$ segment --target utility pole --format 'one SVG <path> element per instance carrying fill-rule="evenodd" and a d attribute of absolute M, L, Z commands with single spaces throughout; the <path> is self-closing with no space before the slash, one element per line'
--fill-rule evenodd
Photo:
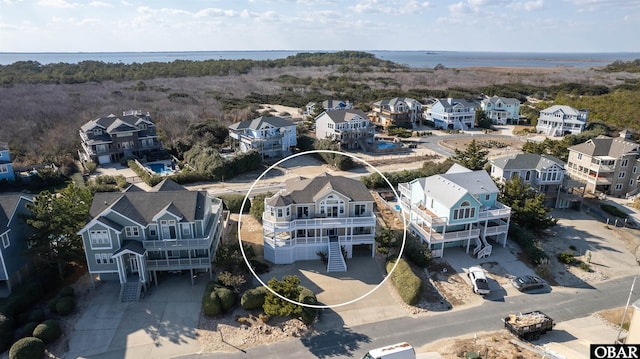
<path fill-rule="evenodd" d="M 614 344 L 616 344 L 620 343 L 620 336 L 623 329 L 624 320 L 625 320 L 627 312 L 630 302 L 632 293 L 633 293 L 634 288 L 637 276 L 634 276 L 634 280 L 633 280 L 626 304 L 621 321 L 620 326 L 616 340 Z"/>

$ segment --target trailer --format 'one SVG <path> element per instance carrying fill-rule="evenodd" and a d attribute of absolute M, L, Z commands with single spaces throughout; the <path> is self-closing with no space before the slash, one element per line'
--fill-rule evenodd
<path fill-rule="evenodd" d="M 505 328 L 515 335 L 525 340 L 534 340 L 539 339 L 540 335 L 544 334 L 552 329 L 555 324 L 552 318 L 540 311 L 531 311 L 533 312 L 514 314 L 510 314 L 503 319 Z"/>

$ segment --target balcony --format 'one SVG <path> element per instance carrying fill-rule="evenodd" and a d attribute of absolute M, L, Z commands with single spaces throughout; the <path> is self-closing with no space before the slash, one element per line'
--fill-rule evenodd
<path fill-rule="evenodd" d="M 496 201 L 496 205 L 494 207 L 486 208 L 481 208 L 478 214 L 478 220 L 487 220 L 503 218 L 510 217 L 511 212 L 511 208 L 500 203 Z"/>
<path fill-rule="evenodd" d="M 447 223 L 447 218 L 438 216 L 421 205 L 416 206 L 412 204 L 411 209 L 411 220 L 417 219 L 421 220 L 426 223 L 429 227 L 440 226 L 445 226 Z M 415 213 L 415 217 L 413 216 Z"/>
<path fill-rule="evenodd" d="M 210 268 L 211 266 L 212 259 L 208 257 L 199 257 L 195 258 L 178 258 L 156 259 L 146 259 L 146 265 L 148 270 L 186 270 L 200 268 Z"/>
<path fill-rule="evenodd" d="M 214 241 L 216 241 L 220 238 L 222 225 L 220 221 L 221 215 L 218 214 L 211 218 L 205 230 L 207 234 L 207 238 L 179 239 L 169 239 L 147 240 L 142 240 L 143 247 L 148 250 L 186 250 L 209 249 Z"/>
<path fill-rule="evenodd" d="M 470 230 L 466 230 L 447 232 L 443 234 L 432 230 L 428 227 L 416 225 L 415 223 L 411 223 L 411 228 L 418 231 L 420 234 L 429 244 L 446 242 L 450 242 L 469 239 L 474 238 L 478 238 L 480 234 L 480 229 L 476 228 Z"/>
<path fill-rule="evenodd" d="M 363 217 L 349 217 L 343 218 L 337 217 L 305 219 L 300 219 L 289 221 L 276 222 L 271 220 L 271 216 L 263 215 L 263 227 L 265 231 L 280 232 L 287 232 L 302 229 L 329 228 L 363 227 L 376 226 L 376 219 L 374 215 Z"/>
<path fill-rule="evenodd" d="M 266 236 L 264 238 L 264 244 L 274 248 L 289 248 L 297 246 L 324 244 L 329 244 L 329 236 L 311 237 L 282 238 Z M 339 236 L 338 239 L 341 244 L 352 243 L 375 243 L 374 234 L 361 234 L 357 235 L 353 235 Z"/>
<path fill-rule="evenodd" d="M 615 165 L 612 165 L 600 164 L 596 162 L 592 162 L 589 167 L 589 170 L 592 171 L 599 173 L 610 173 L 615 172 Z"/>

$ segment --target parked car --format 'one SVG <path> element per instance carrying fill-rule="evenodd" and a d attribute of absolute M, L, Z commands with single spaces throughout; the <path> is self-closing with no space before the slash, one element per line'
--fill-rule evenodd
<path fill-rule="evenodd" d="M 490 292 L 489 284 L 483 269 L 477 266 L 469 267 L 468 275 L 472 283 L 474 293 L 478 294 L 483 295 L 489 294 Z"/>
<path fill-rule="evenodd" d="M 533 275 L 528 275 L 524 276 L 520 276 L 513 279 L 512 283 L 515 288 L 522 292 L 527 291 L 533 289 L 539 289 L 545 287 L 546 283 L 543 279 L 537 276 Z"/>
<path fill-rule="evenodd" d="M 403 342 L 383 347 L 370 350 L 362 359 L 415 359 L 416 357 L 415 350 L 409 343 Z"/>

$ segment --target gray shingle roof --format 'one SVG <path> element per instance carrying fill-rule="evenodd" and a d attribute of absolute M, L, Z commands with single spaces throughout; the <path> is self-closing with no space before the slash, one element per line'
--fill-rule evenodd
<path fill-rule="evenodd" d="M 121 193 L 112 193 L 100 192 L 96 193 L 90 210 L 90 218 L 98 218 L 107 208 L 143 225 L 153 222 L 153 217 L 162 210 L 166 210 L 182 219 L 186 222 L 192 222 L 196 220 L 203 220 L 205 211 L 204 204 L 207 195 L 205 191 L 188 191 L 184 187 L 174 184 L 165 184 L 165 188 L 161 190 L 149 192 L 133 191 L 129 191 Z"/>
<path fill-rule="evenodd" d="M 593 139 L 591 139 L 581 144 L 569 147 L 569 151 L 574 151 L 591 156 L 608 156 L 616 158 L 620 158 L 625 154 L 632 152 L 638 152 L 639 145 L 638 143 L 620 138 L 613 138 L 601 135 Z"/>
<path fill-rule="evenodd" d="M 118 116 L 111 114 L 108 116 L 99 118 L 88 122 L 81 126 L 82 131 L 86 132 L 96 127 L 101 127 L 111 133 L 115 130 L 117 131 L 131 131 L 132 126 L 137 131 L 137 125 L 142 122 L 153 125 L 151 118 L 148 114 L 133 114 Z"/>
<path fill-rule="evenodd" d="M 436 100 L 446 109 L 453 108 L 454 106 L 458 104 L 466 108 L 472 107 L 476 107 L 476 105 L 463 99 L 447 98 L 443 98 Z"/>
<path fill-rule="evenodd" d="M 335 110 L 333 111 L 325 112 L 334 123 L 341 123 L 351 121 L 354 117 L 358 116 L 366 120 L 368 117 L 363 111 L 359 110 Z"/>
<path fill-rule="evenodd" d="M 266 123 L 278 128 L 291 126 L 295 125 L 291 121 L 278 117 L 270 117 L 262 116 L 252 120 L 243 121 L 235 123 L 229 126 L 230 129 L 235 130 L 250 129 L 255 130 L 259 129 Z"/>
<path fill-rule="evenodd" d="M 519 105 L 520 101 L 514 98 L 509 98 L 496 96 L 492 96 L 492 97 L 483 100 L 482 102 L 496 104 L 500 99 L 503 103 L 508 104 Z"/>
<path fill-rule="evenodd" d="M 541 170 L 555 164 L 564 169 L 565 163 L 554 156 L 546 155 L 542 155 L 530 153 L 522 153 L 498 158 L 491 161 L 496 167 L 506 170 L 515 170 L 536 169 Z"/>
<path fill-rule="evenodd" d="M 285 184 L 285 189 L 267 200 L 268 205 L 275 206 L 293 204 L 313 203 L 316 196 L 321 193 L 326 193 L 331 191 L 335 191 L 347 197 L 352 201 L 359 202 L 373 201 L 373 197 L 367 188 L 361 181 L 339 176 L 331 176 L 328 172 L 313 178 L 303 178 L 288 180 Z"/>
<path fill-rule="evenodd" d="M 21 198 L 21 195 L 2 195 L 0 198 L 0 233 L 4 233 L 8 228 L 9 222 Z"/>

